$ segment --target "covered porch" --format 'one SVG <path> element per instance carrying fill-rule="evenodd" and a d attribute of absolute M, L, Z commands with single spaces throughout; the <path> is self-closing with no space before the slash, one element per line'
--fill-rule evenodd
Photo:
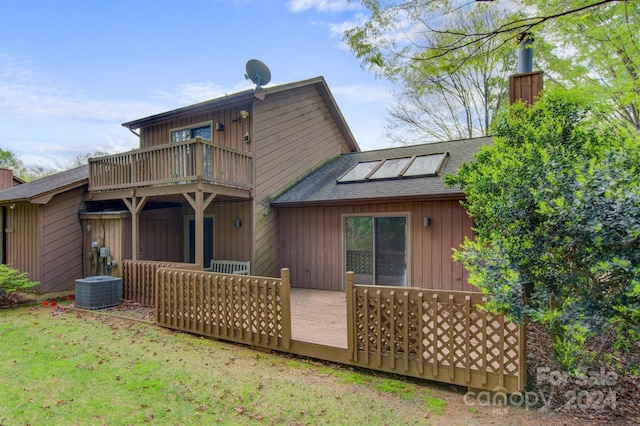
<path fill-rule="evenodd" d="M 251 233 L 250 208 L 247 203 L 241 208 L 236 207 L 238 202 L 249 202 L 253 195 L 253 155 L 199 138 L 184 141 L 129 151 L 124 153 L 89 159 L 89 186 L 84 200 L 99 212 L 101 205 L 107 206 L 115 201 L 120 202 L 129 213 L 127 234 L 120 259 L 143 259 L 178 262 L 192 262 L 203 266 L 213 258 L 213 246 L 227 247 L 227 244 L 214 244 L 213 217 L 217 214 L 232 227 L 235 221 L 237 228 L 245 224 L 242 235 Z M 145 208 L 152 204 L 179 207 L 180 212 L 172 215 L 165 229 L 159 229 L 155 223 L 151 235 L 161 233 L 166 236 L 166 244 L 174 244 L 179 239 L 179 249 L 172 254 L 159 256 L 152 251 L 154 243 L 150 243 L 146 254 L 144 248 L 147 230 L 141 222 Z M 229 214 L 234 216 L 228 220 L 216 206 L 224 204 L 236 206 Z M 237 260 L 250 260 L 250 255 L 243 252 Z M 194 241 L 188 241 L 190 233 Z M 216 257 L 226 255 L 220 252 Z M 93 242 L 99 239 L 89 238 Z M 238 244 L 241 248 L 247 244 Z M 238 238 L 234 237 L 234 244 Z"/>

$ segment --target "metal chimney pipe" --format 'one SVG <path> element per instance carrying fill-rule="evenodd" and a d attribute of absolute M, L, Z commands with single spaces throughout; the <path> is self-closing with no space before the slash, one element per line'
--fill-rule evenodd
<path fill-rule="evenodd" d="M 533 64 L 533 44 L 534 38 L 531 33 L 524 33 L 519 35 L 519 44 L 518 69 L 518 73 L 528 73 L 532 72 Z"/>

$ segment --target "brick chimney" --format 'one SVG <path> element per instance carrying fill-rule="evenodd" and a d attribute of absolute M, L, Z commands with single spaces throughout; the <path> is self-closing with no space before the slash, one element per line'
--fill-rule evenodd
<path fill-rule="evenodd" d="M 518 36 L 519 45 L 518 74 L 510 76 L 509 83 L 509 101 L 511 105 L 518 100 L 522 100 L 525 104 L 530 105 L 535 102 L 543 88 L 543 71 L 532 72 L 533 60 L 533 46 L 534 37 L 529 33 L 523 33 Z"/>
<path fill-rule="evenodd" d="M 5 168 L 0 168 L 0 190 L 6 189 L 12 187 L 14 183 L 13 172 L 13 170 Z"/>

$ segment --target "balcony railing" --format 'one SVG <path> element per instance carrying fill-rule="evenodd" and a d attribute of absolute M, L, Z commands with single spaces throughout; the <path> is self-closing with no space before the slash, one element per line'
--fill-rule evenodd
<path fill-rule="evenodd" d="M 199 180 L 209 183 L 238 188 L 252 188 L 252 155 L 238 150 L 218 145 L 202 139 L 196 138 L 187 141 L 146 148 L 89 160 L 89 191 L 101 191 L 154 186 L 165 186 L 175 184 L 195 182 Z"/>

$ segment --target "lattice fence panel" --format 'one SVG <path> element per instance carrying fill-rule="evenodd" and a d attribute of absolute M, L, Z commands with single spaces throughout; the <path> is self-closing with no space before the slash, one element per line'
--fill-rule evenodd
<path fill-rule="evenodd" d="M 155 304 L 155 282 L 156 272 L 158 268 L 165 267 L 178 269 L 199 270 L 203 269 L 199 265 L 188 263 L 165 262 L 153 261 L 135 261 L 128 259 L 122 260 L 123 278 L 123 299 L 137 302 L 145 306 L 149 306 L 153 307 Z"/>
<path fill-rule="evenodd" d="M 487 314 L 478 307 L 487 302 L 483 295 L 476 293 L 428 290 L 424 289 L 353 285 L 348 279 L 348 314 L 353 324 L 353 331 L 350 335 L 349 352 L 355 362 L 369 368 L 376 368 L 404 374 L 408 371 L 416 371 L 413 375 L 458 384 L 493 390 L 497 387 L 502 387 L 515 391 L 523 390 L 526 370 L 525 337 L 523 328 L 514 323 L 505 320 L 503 316 Z"/>
<path fill-rule="evenodd" d="M 183 270 L 159 268 L 157 272 L 157 293 L 156 320 L 159 325 L 198 334 L 274 349 L 288 349 L 291 335 L 288 270 L 283 270 L 283 277 L 279 279 Z"/>

